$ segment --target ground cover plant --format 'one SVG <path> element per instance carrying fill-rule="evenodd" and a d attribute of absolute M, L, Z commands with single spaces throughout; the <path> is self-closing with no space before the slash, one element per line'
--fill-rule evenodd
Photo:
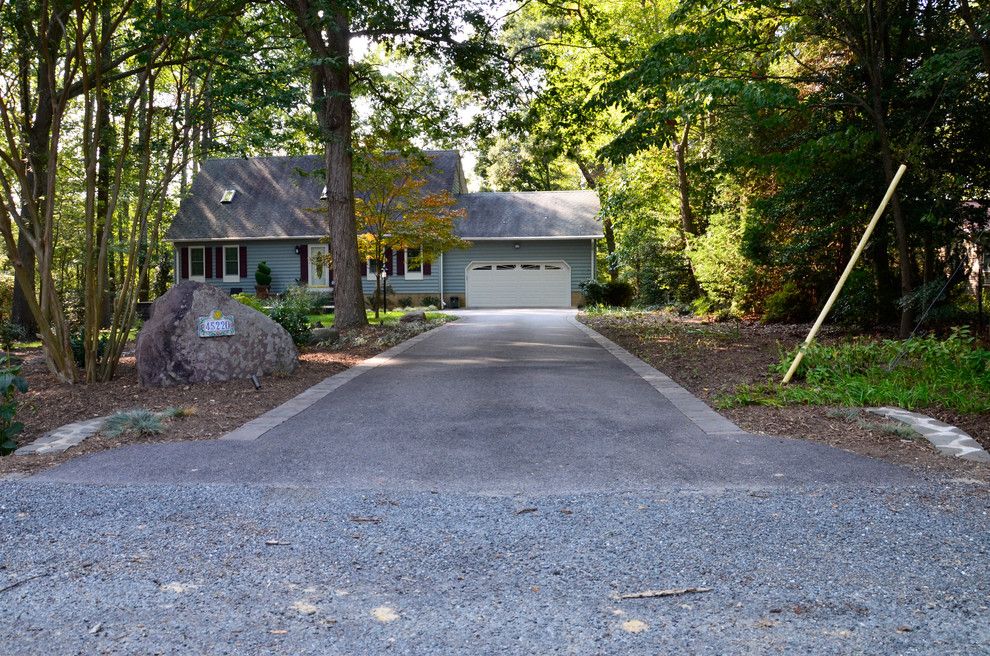
<path fill-rule="evenodd" d="M 934 406 L 942 406 L 965 413 L 990 411 L 990 352 L 974 344 L 974 337 L 965 329 L 956 329 L 945 339 L 929 336 L 904 340 L 855 339 L 834 344 L 811 344 L 796 374 L 799 384 L 782 385 L 776 382 L 741 386 L 737 392 L 721 400 L 723 406 L 751 403 L 773 405 L 793 403 L 852 406 L 879 406 L 890 405 L 910 410 Z M 797 350 L 787 351 L 770 370 L 771 376 L 778 378 L 787 370 Z"/>
<path fill-rule="evenodd" d="M 0 356 L 0 455 L 5 455 L 14 451 L 18 446 L 16 439 L 24 430 L 24 424 L 16 419 L 18 408 L 18 395 L 22 395 L 28 391 L 27 381 L 21 375 L 21 366 L 8 355 Z"/>

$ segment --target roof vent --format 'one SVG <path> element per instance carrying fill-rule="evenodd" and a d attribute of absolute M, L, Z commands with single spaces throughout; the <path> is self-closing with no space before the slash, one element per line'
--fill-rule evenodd
<path fill-rule="evenodd" d="M 223 194 L 220 201 L 223 204 L 227 204 L 231 203 L 235 196 L 236 190 L 232 189 L 226 189 Z"/>
<path fill-rule="evenodd" d="M 328 195 L 327 186 L 324 186 L 321 193 L 320 200 L 328 200 Z"/>

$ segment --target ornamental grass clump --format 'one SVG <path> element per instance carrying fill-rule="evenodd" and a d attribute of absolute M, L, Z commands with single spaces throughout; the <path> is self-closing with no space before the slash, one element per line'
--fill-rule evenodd
<path fill-rule="evenodd" d="M 159 414 L 142 409 L 117 412 L 108 418 L 100 431 L 108 437 L 115 438 L 124 434 L 147 435 L 163 433 L 165 429 L 162 418 Z"/>
<path fill-rule="evenodd" d="M 144 409 L 137 409 L 118 412 L 110 416 L 104 423 L 101 429 L 103 435 L 113 438 L 126 434 L 130 434 L 139 436 L 159 434 L 164 432 L 166 428 L 165 424 L 168 420 L 188 417 L 196 414 L 196 409 L 192 407 L 171 407 L 159 412 L 155 412 Z"/>

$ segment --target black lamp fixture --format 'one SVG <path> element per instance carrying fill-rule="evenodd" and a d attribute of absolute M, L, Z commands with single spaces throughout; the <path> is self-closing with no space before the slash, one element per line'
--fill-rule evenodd
<path fill-rule="evenodd" d="M 301 254 L 300 253 L 300 248 L 297 244 L 294 248 L 294 253 L 297 255 Z"/>
<path fill-rule="evenodd" d="M 514 249 L 518 249 L 520 248 L 520 244 L 517 242 L 518 243 L 514 243 L 513 246 Z"/>

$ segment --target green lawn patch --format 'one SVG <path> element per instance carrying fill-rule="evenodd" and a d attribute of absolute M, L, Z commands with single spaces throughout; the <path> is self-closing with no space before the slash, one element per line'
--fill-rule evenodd
<path fill-rule="evenodd" d="M 928 337 L 905 340 L 855 340 L 834 345 L 813 344 L 807 351 L 793 382 L 789 386 L 773 382 L 757 385 L 741 385 L 732 396 L 719 398 L 719 406 L 726 407 L 752 404 L 773 405 L 797 404 L 855 406 L 878 406 L 889 405 L 910 409 L 940 406 L 966 413 L 990 411 L 990 351 L 977 347 L 968 331 L 960 329 L 944 340 Z M 795 354 L 795 350 L 781 357 L 780 362 L 771 368 L 771 374 L 778 380 L 788 368 Z"/>
<path fill-rule="evenodd" d="M 383 323 L 387 324 L 396 322 L 407 313 L 405 310 L 394 310 L 383 313 L 381 311 L 378 318 L 376 319 L 373 311 L 367 311 L 368 321 L 375 324 Z M 328 313 L 324 314 L 319 314 L 309 315 L 309 320 L 311 325 L 318 321 L 328 327 L 333 325 L 334 317 L 334 313 Z M 428 319 L 430 314 L 427 314 Z"/>

